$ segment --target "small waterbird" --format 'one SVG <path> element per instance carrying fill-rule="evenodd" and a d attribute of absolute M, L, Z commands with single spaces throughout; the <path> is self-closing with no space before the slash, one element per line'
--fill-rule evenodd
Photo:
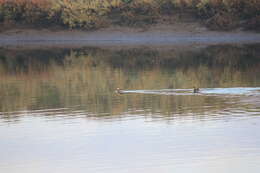
<path fill-rule="evenodd" d="M 114 91 L 118 94 L 123 94 L 123 91 L 119 88 L 118 88 Z"/>
<path fill-rule="evenodd" d="M 193 87 L 193 93 L 199 93 L 200 89 L 197 87 Z"/>

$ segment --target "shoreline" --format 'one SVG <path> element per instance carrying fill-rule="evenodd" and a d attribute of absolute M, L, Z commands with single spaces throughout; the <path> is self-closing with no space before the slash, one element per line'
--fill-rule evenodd
<path fill-rule="evenodd" d="M 4 31 L 0 33 L 0 47 L 17 47 L 15 46 L 29 47 L 33 46 L 38 47 L 71 47 L 94 46 L 169 46 L 198 45 L 230 44 L 249 44 L 260 43 L 260 33 L 248 32 L 239 30 L 226 32 L 216 31 L 211 31 L 197 24 L 191 23 L 186 24 L 170 25 L 155 25 L 146 29 L 140 28 L 118 27 L 111 27 L 93 31 L 69 30 L 59 30 L 43 29 L 39 30 L 35 29 L 12 29 L 8 31 Z"/>

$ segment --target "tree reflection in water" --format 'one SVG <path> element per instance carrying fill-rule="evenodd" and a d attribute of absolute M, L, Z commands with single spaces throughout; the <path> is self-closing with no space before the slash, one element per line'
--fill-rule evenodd
<path fill-rule="evenodd" d="M 149 95 L 140 94 L 120 95 L 115 94 L 114 90 L 118 87 L 128 90 L 190 88 L 194 86 L 215 88 L 232 87 L 260 87 L 260 52 L 259 45 L 246 45 L 242 46 L 225 45 L 186 50 L 175 49 L 157 50 L 146 48 L 136 48 L 119 50 L 95 48 L 90 47 L 78 49 L 40 49 L 36 50 L 16 49 L 0 49 L 0 112 L 4 112 L 0 116 L 9 119 L 14 118 L 12 112 L 25 110 L 30 111 L 46 109 L 62 109 L 65 114 L 73 116 L 73 111 L 79 111 L 85 116 L 93 116 L 98 118 L 111 117 L 122 117 L 126 115 L 137 114 L 156 117 L 159 113 L 163 118 L 172 118 L 190 116 L 197 118 L 219 115 L 227 108 L 252 109 L 259 108 L 259 104 L 250 105 L 248 97 L 245 105 L 243 101 L 244 97 L 234 97 L 230 98 L 224 97 L 199 96 L 189 95 L 185 96 Z M 44 115 L 51 116 L 55 114 L 45 113 Z"/>

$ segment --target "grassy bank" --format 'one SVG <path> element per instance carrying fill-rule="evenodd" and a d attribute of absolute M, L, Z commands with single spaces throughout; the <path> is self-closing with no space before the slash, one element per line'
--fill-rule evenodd
<path fill-rule="evenodd" d="M 90 30 L 105 27 L 112 25 L 135 26 L 141 26 L 156 23 L 162 20 L 174 18 L 177 16 L 189 15 L 193 19 L 203 23 L 210 29 L 219 30 L 229 30 L 240 27 L 245 29 L 260 30 L 260 0 L 54 0 L 0 0 L 0 22 L 2 26 L 10 26 L 20 24 L 25 25 L 47 27 L 51 25 L 60 26 L 67 28 L 78 28 Z"/>

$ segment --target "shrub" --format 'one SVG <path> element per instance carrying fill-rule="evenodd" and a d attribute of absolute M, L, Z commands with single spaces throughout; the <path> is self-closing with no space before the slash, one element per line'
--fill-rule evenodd
<path fill-rule="evenodd" d="M 225 29 L 237 27 L 239 20 L 248 25 L 247 28 L 257 27 L 260 14 L 260 0 L 0 0 L 0 22 L 3 23 L 13 22 L 15 23 L 48 25 L 52 23 L 57 25 L 61 25 L 70 28 L 80 28 L 93 29 L 102 27 L 110 23 L 133 26 L 140 25 L 144 25 L 154 23 L 161 17 L 166 14 L 169 15 L 175 15 L 176 13 L 189 12 L 200 19 L 204 20 L 208 27 L 218 29 Z"/>
<path fill-rule="evenodd" d="M 50 4 L 48 0 L 2 0 L 0 3 L 1 16 L 2 20 L 9 21 L 19 21 L 25 23 L 42 23 L 43 21 L 47 21 L 48 11 Z"/>
<path fill-rule="evenodd" d="M 248 28 L 252 29 L 257 26 L 258 20 L 257 22 L 257 18 L 260 14 L 260 1 L 258 0 L 246 0 L 248 1 L 242 0 L 214 0 L 217 1 L 211 0 L 204 0 L 199 3 L 197 7 L 198 7 L 201 18 L 204 14 L 204 16 L 207 20 L 207 25 L 211 28 L 218 29 L 222 29 L 226 30 L 234 28 L 239 25 L 239 20 L 246 20 L 246 22 L 242 22 L 248 24 L 243 27 L 246 27 L 251 26 Z"/>
<path fill-rule="evenodd" d="M 62 23 L 67 26 L 71 28 L 82 28 L 91 29 L 98 28 L 102 26 L 104 21 L 105 15 L 107 12 L 108 8 L 107 8 L 102 5 L 102 1 L 98 1 L 78 0 L 70 1 L 60 0 L 59 6 L 58 7 L 56 11 L 62 10 L 59 12 Z"/>
<path fill-rule="evenodd" d="M 232 12 L 237 14 L 238 15 L 242 18 L 246 18 L 255 17 L 258 15 L 260 15 L 260 1 L 258 0 L 226 0 L 226 4 L 227 8 L 231 10 Z"/>
<path fill-rule="evenodd" d="M 218 12 L 222 11 L 220 12 L 226 11 L 225 8 L 225 4 L 221 1 L 223 0 L 200 0 L 202 1 L 198 2 L 196 6 L 197 10 L 197 14 L 202 18 L 207 18 L 205 19 L 215 16 Z"/>
<path fill-rule="evenodd" d="M 110 13 L 110 16 L 112 16 L 116 19 L 115 23 L 122 25 L 128 25 L 133 26 L 147 24 L 155 23 L 156 20 L 159 16 L 159 12 L 158 3 L 154 0 L 127 0 L 129 1 L 125 1 L 116 9 L 112 9 Z"/>

